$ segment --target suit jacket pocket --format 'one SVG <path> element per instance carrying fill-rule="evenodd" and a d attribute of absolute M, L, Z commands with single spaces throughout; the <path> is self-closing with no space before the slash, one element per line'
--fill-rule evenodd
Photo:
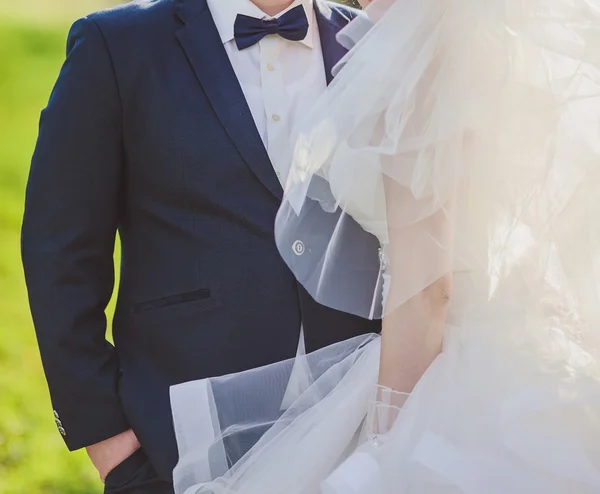
<path fill-rule="evenodd" d="M 188 303 L 211 299 L 211 293 L 209 289 L 200 289 L 195 291 L 166 297 L 150 301 L 139 303 L 134 305 L 132 311 L 135 314 L 151 311 L 158 309 L 186 303 Z"/>
<path fill-rule="evenodd" d="M 139 323 L 165 322 L 171 319 L 177 319 L 189 315 L 193 316 L 201 312 L 217 307 L 221 305 L 212 294 L 210 289 L 205 288 L 187 292 L 140 303 L 134 304 L 131 308 L 130 314 L 132 319 Z"/>

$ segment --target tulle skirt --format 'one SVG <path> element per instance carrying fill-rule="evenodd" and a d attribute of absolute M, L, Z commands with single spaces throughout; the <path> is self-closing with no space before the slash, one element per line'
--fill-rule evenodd
<path fill-rule="evenodd" d="M 523 313 L 514 308 L 492 317 L 475 316 L 447 328 L 444 350 L 428 370 L 402 408 L 389 433 L 373 437 L 368 418 L 375 398 L 381 340 L 376 336 L 359 337 L 292 360 L 230 376 L 188 383 L 174 388 L 171 396 L 181 458 L 174 475 L 177 494 L 471 494 L 597 494 L 600 490 L 600 375 L 598 364 L 583 346 L 576 346 L 563 329 L 542 325 L 535 331 L 524 331 Z"/>

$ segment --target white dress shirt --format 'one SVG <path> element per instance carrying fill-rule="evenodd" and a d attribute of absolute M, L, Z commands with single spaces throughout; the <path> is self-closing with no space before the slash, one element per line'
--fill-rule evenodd
<path fill-rule="evenodd" d="M 271 18 L 249 0 L 208 0 L 208 5 L 227 53 L 241 86 L 259 132 L 280 182 L 284 185 L 290 166 L 289 159 L 290 135 L 294 127 L 310 110 L 325 89 L 327 84 L 316 16 L 312 0 L 295 0 L 292 5 L 277 17 L 300 5 L 304 7 L 309 24 L 308 34 L 302 42 L 289 41 L 277 35 L 267 36 L 255 45 L 242 51 L 238 50 L 234 38 L 234 26 L 237 15 L 241 14 L 257 18 Z"/>

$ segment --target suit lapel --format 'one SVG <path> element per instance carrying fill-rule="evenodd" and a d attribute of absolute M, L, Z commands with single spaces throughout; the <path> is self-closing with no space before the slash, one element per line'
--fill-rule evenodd
<path fill-rule="evenodd" d="M 176 12 L 184 25 L 175 33 L 185 53 L 216 114 L 243 158 L 260 181 L 278 198 L 282 198 L 283 191 L 258 131 L 242 90 L 221 40 L 209 9 L 206 0 L 176 0 Z"/>
<path fill-rule="evenodd" d="M 330 7 L 322 0 L 314 0 L 316 14 L 320 37 L 327 80 L 327 84 L 331 83 L 333 79 L 332 71 L 334 67 L 346 54 L 347 50 L 338 43 L 336 37 L 338 32 L 348 23 L 349 19 L 346 19 L 341 12 L 337 11 Z"/>

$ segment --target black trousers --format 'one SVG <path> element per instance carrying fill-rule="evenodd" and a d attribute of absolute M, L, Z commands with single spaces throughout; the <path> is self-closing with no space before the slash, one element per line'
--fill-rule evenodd
<path fill-rule="evenodd" d="M 159 478 L 155 470 L 149 462 L 143 450 L 139 450 L 109 473 L 105 482 L 105 494 L 174 494 L 173 486 Z"/>

